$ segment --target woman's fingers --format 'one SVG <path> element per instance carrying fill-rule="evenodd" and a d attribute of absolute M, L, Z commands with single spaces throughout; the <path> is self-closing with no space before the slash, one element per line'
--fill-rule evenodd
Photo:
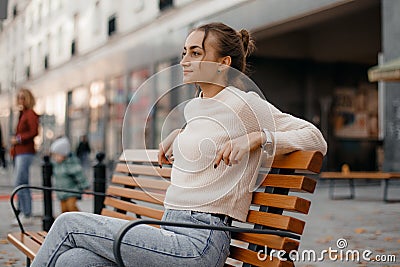
<path fill-rule="evenodd" d="M 159 146 L 158 157 L 158 163 L 160 167 L 161 168 L 162 168 L 162 164 L 170 164 L 170 163 L 166 157 L 166 153 L 164 152 L 166 148 L 165 147 L 161 142 Z"/>
<path fill-rule="evenodd" d="M 230 166 L 231 164 L 230 160 L 231 148 L 229 145 L 225 150 L 223 154 L 223 159 L 225 163 L 225 164 Z"/>
<path fill-rule="evenodd" d="M 165 154 L 165 157 L 168 162 L 172 164 L 173 162 L 173 155 L 172 146 L 170 146 Z"/>
<path fill-rule="evenodd" d="M 221 160 L 223 160 L 226 165 L 230 166 L 233 164 L 238 164 L 242 159 L 245 154 L 249 152 L 249 148 L 248 139 L 244 140 L 242 137 L 239 141 L 239 139 L 235 139 L 231 141 L 226 142 L 218 152 L 216 158 L 214 167 L 215 167 L 219 165 Z"/>
<path fill-rule="evenodd" d="M 224 153 L 227 145 L 227 143 L 225 143 L 217 153 L 214 165 L 214 168 L 216 168 L 220 163 L 223 158 Z"/>
<path fill-rule="evenodd" d="M 222 159 L 226 165 L 229 165 L 230 163 L 229 158 L 231 151 L 231 142 L 229 141 L 225 143 L 217 153 L 215 161 L 214 168 L 216 168 L 220 163 Z"/>
<path fill-rule="evenodd" d="M 233 164 L 238 164 L 240 159 L 238 157 L 240 150 L 238 149 L 233 148 L 233 149 L 230 155 L 230 163 Z"/>

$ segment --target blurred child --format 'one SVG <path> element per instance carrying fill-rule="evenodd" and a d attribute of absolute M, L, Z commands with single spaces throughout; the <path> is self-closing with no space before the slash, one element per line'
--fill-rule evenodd
<path fill-rule="evenodd" d="M 84 173 L 82 167 L 78 158 L 71 153 L 71 149 L 69 141 L 66 137 L 61 137 L 53 142 L 50 149 L 53 161 L 53 175 L 55 179 L 55 188 L 82 191 L 89 188 L 89 184 L 87 178 Z M 56 192 L 57 197 L 61 203 L 61 212 L 79 211 L 76 201 L 81 198 L 81 195 L 76 193 L 62 192 Z"/>

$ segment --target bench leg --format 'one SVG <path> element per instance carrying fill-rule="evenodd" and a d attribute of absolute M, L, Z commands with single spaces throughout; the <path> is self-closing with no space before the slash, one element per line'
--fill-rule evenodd
<path fill-rule="evenodd" d="M 349 183 L 350 195 L 347 197 L 335 197 L 334 194 L 335 179 L 329 179 L 330 181 L 329 187 L 329 191 L 330 199 L 334 200 L 335 199 L 354 199 L 355 195 L 355 191 L 354 180 L 352 179 L 348 179 Z"/>
<path fill-rule="evenodd" d="M 350 193 L 350 199 L 354 199 L 355 195 L 355 190 L 354 181 L 353 179 L 349 179 Z"/>
<path fill-rule="evenodd" d="M 389 181 L 390 180 L 387 179 L 383 180 L 384 186 L 384 194 L 383 198 L 384 202 L 388 202 L 388 193 Z"/>
<path fill-rule="evenodd" d="M 26 260 L 26 266 L 29 267 L 31 265 L 31 261 L 29 257 L 27 257 Z"/>
<path fill-rule="evenodd" d="M 329 179 L 329 193 L 330 199 L 334 199 L 334 186 L 335 180 L 333 179 Z"/>

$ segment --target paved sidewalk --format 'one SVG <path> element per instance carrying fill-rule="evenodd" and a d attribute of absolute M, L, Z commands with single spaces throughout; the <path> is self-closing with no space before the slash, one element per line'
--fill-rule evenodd
<path fill-rule="evenodd" d="M 314 250 L 318 259 L 322 250 L 337 250 L 337 254 L 333 251 L 333 257 L 341 252 L 343 256 L 334 261 L 329 259 L 329 255 L 325 255 L 323 260 L 311 260 L 296 263 L 296 267 L 305 267 L 322 266 L 326 267 L 347 266 L 400 266 L 400 203 L 383 203 L 382 198 L 382 188 L 376 183 L 371 183 L 356 185 L 356 198 L 352 200 L 329 200 L 327 181 L 319 181 L 315 193 L 311 196 L 312 202 L 310 213 L 306 218 L 307 223 L 300 247 L 300 253 L 305 250 Z M 13 216 L 8 201 L 4 197 L 12 188 L 11 184 L 4 175 L 0 175 L 0 196 L 0 213 L 2 220 L 0 220 L 0 266 L 25 266 L 25 257 L 11 245 L 6 243 L 6 234 L 11 231 L 18 231 L 18 228 L 9 226 Z M 35 230 L 42 230 L 41 215 L 43 210 L 41 197 L 35 194 L 34 203 L 35 224 L 28 229 Z M 393 255 L 397 258 L 395 262 L 379 263 L 368 262 L 362 259 L 362 253 L 369 249 L 372 254 L 367 256 L 373 258 L 379 255 Z M 32 170 L 32 184 L 41 184 L 41 172 L 40 165 L 37 161 Z M 87 197 L 78 203 L 82 210 L 92 212 L 93 208 L 93 200 Z M 345 261 L 348 250 L 357 251 L 360 255 L 360 261 L 351 260 Z M 400 187 L 396 184 L 390 188 L 390 197 L 400 196 Z M 343 194 L 348 193 L 348 188 L 340 185 L 336 193 Z M 54 200 L 54 215 L 59 214 L 59 202 Z M 340 245 L 347 243 L 346 247 L 340 250 L 337 246 L 338 239 L 342 239 Z M 299 218 L 305 217 L 298 214 Z"/>

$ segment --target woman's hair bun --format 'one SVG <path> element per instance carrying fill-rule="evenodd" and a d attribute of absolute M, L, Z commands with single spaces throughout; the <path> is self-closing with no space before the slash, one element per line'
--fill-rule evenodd
<path fill-rule="evenodd" d="M 255 45 L 254 42 L 250 36 L 249 32 L 247 30 L 243 29 L 242 28 L 239 32 L 239 36 L 240 35 L 242 41 L 245 54 L 246 57 L 250 55 L 254 50 L 255 49 Z"/>

